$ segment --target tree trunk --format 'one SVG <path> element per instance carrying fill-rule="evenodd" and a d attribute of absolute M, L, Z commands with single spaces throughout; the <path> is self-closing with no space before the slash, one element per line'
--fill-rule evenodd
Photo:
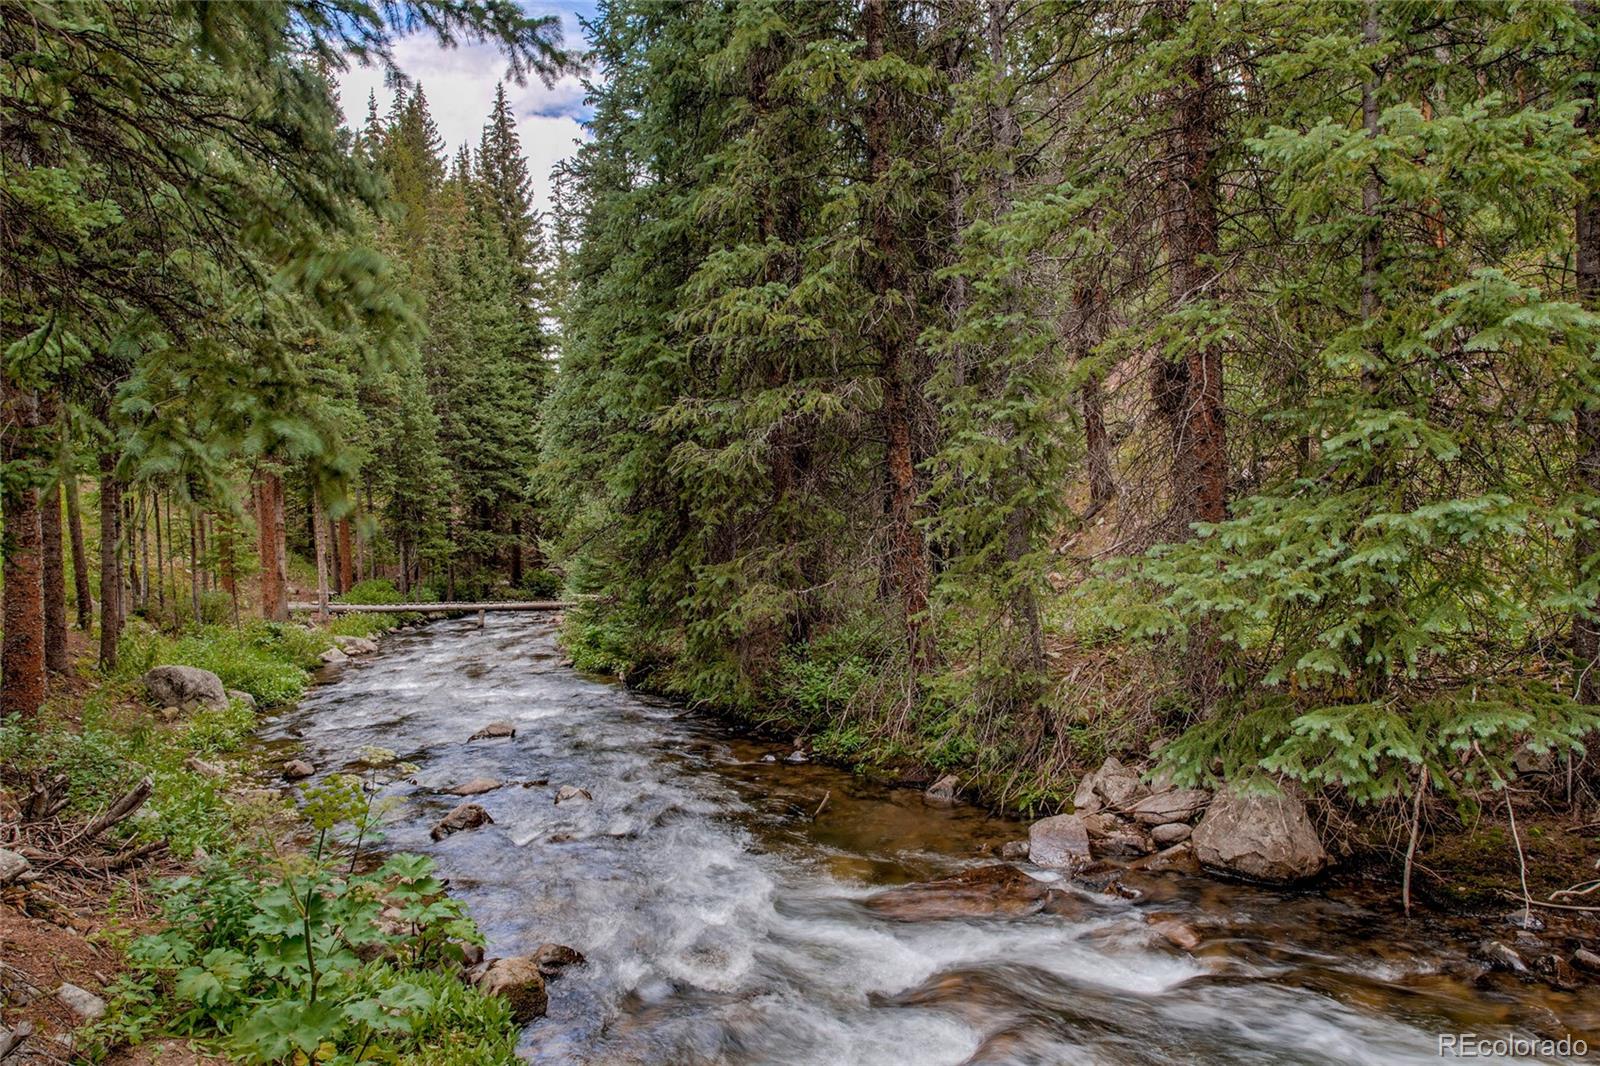
<path fill-rule="evenodd" d="M 1576 204 L 1576 283 L 1578 300 L 1586 310 L 1600 311 L 1600 198 L 1586 185 Z M 1576 615 L 1573 622 L 1577 697 L 1584 704 L 1600 703 L 1600 615 L 1600 598 L 1589 605 L 1587 612 Z M 1578 405 L 1576 416 L 1577 451 L 1576 476 L 1578 492 L 1593 498 L 1600 498 L 1600 400 L 1590 396 L 1587 402 Z M 1600 534 L 1592 529 L 1580 529 L 1575 540 L 1576 581 L 1582 585 L 1600 566 Z M 1597 132 L 1596 108 L 1585 107 L 1578 122 L 1590 140 Z M 1587 23 L 1595 21 L 1593 7 L 1582 0 L 1574 6 L 1579 17 Z"/>
<path fill-rule="evenodd" d="M 99 664 L 104 672 L 114 669 L 117 662 L 117 647 L 122 625 L 121 577 L 119 564 L 120 516 L 121 511 L 120 488 L 115 476 L 116 456 L 107 449 L 98 456 L 100 477 L 100 567 L 101 629 L 100 635 Z"/>
<path fill-rule="evenodd" d="M 350 591 L 354 584 L 355 564 L 353 552 L 351 522 L 349 517 L 339 519 L 337 530 L 338 555 L 339 567 L 338 590 L 341 595 Z"/>
<path fill-rule="evenodd" d="M 78 480 L 75 463 L 68 456 L 62 463 L 62 478 L 65 486 L 66 512 L 73 567 L 76 604 L 77 625 L 80 630 L 88 631 L 93 623 L 93 596 L 90 588 L 89 565 L 85 547 Z"/>
<path fill-rule="evenodd" d="M 240 622 L 239 595 L 237 575 L 236 545 L 236 530 L 231 513 L 220 522 L 219 535 L 219 549 L 222 587 L 230 598 L 232 618 L 236 629 Z"/>
<path fill-rule="evenodd" d="M 126 552 L 126 566 L 127 586 L 124 595 L 124 618 L 129 611 L 142 609 L 137 539 L 139 534 L 137 493 L 134 498 L 122 497 L 123 509 L 121 521 L 125 535 L 119 543 L 119 549 Z"/>
<path fill-rule="evenodd" d="M 282 497 L 282 480 L 277 473 L 263 468 L 257 479 L 256 506 L 259 534 L 259 552 L 261 571 L 261 593 L 263 617 L 269 620 L 284 621 L 288 619 L 284 538 L 285 533 Z"/>
<path fill-rule="evenodd" d="M 1199 52 L 1184 59 L 1177 83 L 1170 92 L 1169 172 L 1164 185 L 1166 200 L 1163 225 L 1168 254 L 1174 310 L 1204 297 L 1214 278 L 1212 263 L 1218 249 L 1217 180 L 1213 167 L 1215 82 L 1210 54 Z M 1226 517 L 1227 472 L 1221 348 L 1214 344 L 1192 346 L 1180 364 L 1164 359 L 1158 373 L 1158 403 L 1172 430 L 1173 516 L 1184 526 L 1194 522 L 1218 522 Z M 1175 22 L 1188 18 L 1191 0 L 1167 0 L 1167 8 Z"/>
<path fill-rule="evenodd" d="M 155 589 L 158 606 L 164 613 L 165 603 L 165 589 L 167 580 L 168 562 L 166 556 L 170 549 L 170 543 L 164 540 L 163 524 L 162 491 L 158 490 L 152 493 L 154 554 L 155 560 Z M 170 503 L 166 510 L 170 511 Z"/>
<path fill-rule="evenodd" d="M 3 584 L 3 633 L 0 637 L 0 720 L 37 715 L 46 694 L 42 531 L 37 490 L 17 467 L 34 458 L 37 431 L 41 421 L 38 399 L 34 393 L 2 380 L 5 432 L 0 435 L 0 458 L 10 473 L 0 494 L 0 518 L 3 522 L 0 545 L 3 562 L 0 573 Z"/>
<path fill-rule="evenodd" d="M 44 654 L 46 669 L 57 674 L 66 674 L 70 669 L 67 634 L 61 492 L 60 482 L 52 481 L 43 491 L 40 517 L 43 570 L 42 577 L 44 628 Z"/>
<path fill-rule="evenodd" d="M 886 520 L 888 525 L 887 570 L 901 601 L 912 671 L 919 672 L 931 662 L 932 652 L 926 622 L 929 576 L 925 545 L 916 521 L 917 492 L 909 400 L 907 339 L 917 333 L 907 307 L 889 307 L 890 300 L 902 295 L 895 213 L 887 187 L 892 159 L 890 124 L 896 105 L 888 82 L 880 79 L 872 86 L 866 119 L 868 166 L 873 188 L 870 198 L 872 255 L 868 258 L 869 284 L 876 301 L 873 341 L 877 351 L 881 392 L 880 423 L 885 440 Z M 887 23 L 886 0 L 867 0 L 862 13 L 867 62 L 876 64 L 884 58 Z"/>
<path fill-rule="evenodd" d="M 201 582 L 197 525 L 197 519 L 191 502 L 188 515 L 191 610 L 194 624 L 199 625 L 204 622 Z"/>
<path fill-rule="evenodd" d="M 313 524 L 313 538 L 315 551 L 318 587 L 317 591 L 318 613 L 318 621 L 325 624 L 329 617 L 328 605 L 329 597 L 328 522 L 313 489 L 310 505 Z"/>

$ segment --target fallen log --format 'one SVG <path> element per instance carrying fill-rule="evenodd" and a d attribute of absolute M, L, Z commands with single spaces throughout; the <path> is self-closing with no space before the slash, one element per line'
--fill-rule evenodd
<path fill-rule="evenodd" d="M 153 780 L 146 775 L 136 785 L 121 796 L 105 811 L 93 819 L 80 830 L 65 840 L 60 847 L 60 851 L 65 852 L 93 841 L 110 828 L 130 816 L 141 807 L 153 792 Z"/>

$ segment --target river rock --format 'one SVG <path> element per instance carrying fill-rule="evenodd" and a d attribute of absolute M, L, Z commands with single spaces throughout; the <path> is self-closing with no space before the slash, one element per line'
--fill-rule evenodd
<path fill-rule="evenodd" d="M 334 636 L 334 642 L 336 647 L 348 656 L 355 656 L 373 654 L 379 651 L 379 646 L 377 642 L 369 638 L 357 636 Z"/>
<path fill-rule="evenodd" d="M 1190 821 L 1203 811 L 1210 799 L 1210 793 L 1197 789 L 1177 789 L 1152 794 L 1134 803 L 1128 809 L 1128 813 L 1139 822 L 1149 826 L 1159 826 Z"/>
<path fill-rule="evenodd" d="M 1477 945 L 1472 953 L 1476 958 L 1488 964 L 1491 969 L 1520 974 L 1526 973 L 1528 968 L 1521 956 L 1512 948 L 1499 941 L 1493 940 L 1486 940 Z"/>
<path fill-rule="evenodd" d="M 1554 953 L 1548 953 L 1540 956 L 1535 960 L 1534 969 L 1545 981 L 1558 990 L 1570 991 L 1582 985 L 1582 980 L 1564 958 Z"/>
<path fill-rule="evenodd" d="M 1084 775 L 1080 780 L 1074 793 L 1073 806 L 1073 813 L 1084 814 L 1091 814 L 1099 810 L 1103 806 L 1103 802 L 1097 791 L 1098 781 L 1098 775 L 1095 771 Z"/>
<path fill-rule="evenodd" d="M 104 1016 L 107 1010 L 107 1003 L 99 996 L 78 986 L 64 982 L 55 992 L 55 997 L 66 1006 L 83 1022 L 93 1022 Z"/>
<path fill-rule="evenodd" d="M 1133 865 L 1138 869 L 1153 873 L 1173 871 L 1189 874 L 1200 874 L 1201 868 L 1195 857 L 1194 849 L 1190 841 L 1185 840 L 1137 861 Z"/>
<path fill-rule="evenodd" d="M 946 775 L 938 780 L 926 790 L 923 797 L 926 804 L 938 807 L 952 807 L 956 803 L 960 785 L 959 778 L 955 775 Z"/>
<path fill-rule="evenodd" d="M 315 768 L 310 762 L 302 759 L 295 759 L 285 763 L 282 770 L 282 776 L 287 780 L 299 780 L 310 777 L 315 773 Z"/>
<path fill-rule="evenodd" d="M 1157 846 L 1168 847 L 1182 842 L 1189 839 L 1193 831 L 1193 827 L 1184 822 L 1173 822 L 1153 827 L 1151 831 L 1151 839 Z"/>
<path fill-rule="evenodd" d="M 29 860 L 21 854 L 10 850 L 0 849 L 0 885 L 8 884 L 29 871 L 31 865 Z"/>
<path fill-rule="evenodd" d="M 565 784 L 558 789 L 554 801 L 558 805 L 573 802 L 590 802 L 594 797 L 585 789 Z"/>
<path fill-rule="evenodd" d="M 1026 861 L 1029 857 L 1030 844 L 1028 840 L 1014 840 L 1004 842 L 1000 849 L 1000 858 L 1009 861 Z"/>
<path fill-rule="evenodd" d="M 1573 952 L 1571 963 L 1579 969 L 1592 974 L 1600 975 L 1600 955 L 1587 948 L 1580 947 Z"/>
<path fill-rule="evenodd" d="M 336 645 L 326 649 L 320 653 L 319 658 L 325 665 L 340 665 L 348 662 L 350 657 Z"/>
<path fill-rule="evenodd" d="M 551 943 L 542 943 L 533 954 L 534 961 L 541 974 L 546 977 L 555 976 L 570 966 L 584 964 L 586 960 L 583 954 L 568 946 Z"/>
<path fill-rule="evenodd" d="M 1095 775 L 1095 789 L 1111 808 L 1124 809 L 1148 794 L 1148 789 L 1140 780 L 1137 772 L 1125 766 L 1114 757 L 1107 757 Z"/>
<path fill-rule="evenodd" d="M 1040 866 L 1072 870 L 1087 865 L 1091 860 L 1088 831 L 1081 816 L 1074 814 L 1062 814 L 1033 823 L 1029 830 L 1029 852 L 1031 861 Z"/>
<path fill-rule="evenodd" d="M 185 768 L 201 776 L 214 779 L 224 777 L 225 771 L 221 766 L 207 762 L 195 756 L 189 756 L 184 763 Z"/>
<path fill-rule="evenodd" d="M 227 689 L 225 695 L 231 701 L 238 702 L 253 712 L 258 709 L 258 701 L 251 693 L 236 689 Z"/>
<path fill-rule="evenodd" d="M 1192 927 L 1181 921 L 1174 919 L 1166 919 L 1153 922 L 1150 928 L 1173 945 L 1185 951 L 1192 951 L 1199 947 L 1202 940 Z"/>
<path fill-rule="evenodd" d="M 1049 894 L 1048 887 L 1015 867 L 1005 864 L 994 864 L 972 868 L 949 878 L 897 887 L 875 894 L 864 902 L 868 908 L 885 917 L 908 922 L 984 917 L 1020 917 L 1035 913 L 1042 908 Z"/>
<path fill-rule="evenodd" d="M 533 956 L 519 956 L 494 960 L 483 972 L 478 981 L 479 988 L 487 994 L 503 997 L 510 1007 L 513 1021 L 520 1025 L 526 1024 L 546 1013 L 548 1000 L 544 979 Z"/>
<path fill-rule="evenodd" d="M 502 782 L 491 778 L 483 777 L 472 779 L 448 790 L 449 794 L 464 797 L 478 795 L 493 791 L 502 787 Z"/>
<path fill-rule="evenodd" d="M 430 829 L 431 838 L 437 841 L 456 832 L 475 829 L 488 824 L 493 824 L 493 820 L 485 808 L 475 803 L 463 803 L 454 808 Z"/>
<path fill-rule="evenodd" d="M 1320 873 L 1330 862 L 1301 800 L 1285 792 L 1272 794 L 1242 793 L 1228 788 L 1216 796 L 1191 837 L 1198 860 L 1208 869 L 1254 881 L 1281 884 L 1302 880 Z"/>
<path fill-rule="evenodd" d="M 228 697 L 220 678 L 214 672 L 190 666 L 168 665 L 153 668 L 145 673 L 143 681 L 148 698 L 158 708 L 180 707 L 187 709 L 202 707 L 221 709 L 227 707 Z"/>
<path fill-rule="evenodd" d="M 469 741 L 475 741 L 483 739 L 515 737 L 516 727 L 509 722 L 495 721 L 481 728 L 469 737 Z"/>

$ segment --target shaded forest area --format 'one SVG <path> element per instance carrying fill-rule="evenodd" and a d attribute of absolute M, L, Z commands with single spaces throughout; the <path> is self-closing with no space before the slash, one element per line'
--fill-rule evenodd
<path fill-rule="evenodd" d="M 562 363 L 546 413 L 551 514 L 573 587 L 602 596 L 571 629 L 578 661 L 808 733 L 816 752 L 853 763 L 957 772 L 965 787 L 1011 806 L 1052 809 L 1104 754 L 1150 758 L 1177 783 L 1291 780 L 1347 809 L 1376 804 L 1395 823 L 1458 829 L 1515 777 L 1518 795 L 1593 807 L 1598 560 L 1597 255 L 1594 120 L 1597 18 L 1587 4 L 1030 2 L 613 3 L 594 28 L 594 138 L 564 172 Z"/>
<path fill-rule="evenodd" d="M 167 628 L 287 615 L 291 587 L 389 578 L 406 597 L 581 594 L 565 635 L 577 664 L 806 735 L 816 754 L 863 767 L 954 771 L 970 795 L 1031 812 L 1064 806 L 1080 773 L 1109 754 L 1150 758 L 1176 782 L 1293 780 L 1326 799 L 1454 828 L 1531 762 L 1550 801 L 1592 807 L 1600 624 L 1600 257 L 1593 106 L 1600 20 L 1586 4 L 941 0 L 605 1 L 590 26 L 591 139 L 556 174 L 558 210 L 541 220 L 503 92 L 474 146 L 441 144 L 422 85 L 403 83 L 388 111 L 341 128 L 331 75 L 352 58 L 385 64 L 400 33 L 504 43 L 516 78 L 574 70 L 544 20 L 501 2 L 385 8 L 297 0 L 279 4 L 0 3 L 4 352 L 4 715 L 34 715 L 66 658 L 69 625 L 97 631 L 100 668 L 112 668 L 130 616 Z"/>

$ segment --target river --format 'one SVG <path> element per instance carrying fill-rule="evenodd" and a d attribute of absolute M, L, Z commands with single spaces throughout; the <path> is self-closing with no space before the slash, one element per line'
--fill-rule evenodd
<path fill-rule="evenodd" d="M 577 947 L 589 961 L 551 982 L 549 1014 L 526 1029 L 521 1050 L 537 1064 L 953 1066 L 957 1064 L 1438 1063 L 1440 1034 L 1582 1038 L 1600 1048 L 1600 998 L 1479 973 L 1456 926 L 1437 918 L 1400 923 L 1388 906 L 1352 891 L 1271 892 L 1175 874 L 1131 877 L 1137 900 L 1058 883 L 1065 906 L 1018 918 L 897 922 L 862 905 L 873 892 L 991 862 L 1001 842 L 1025 836 L 1025 826 L 969 807 L 930 809 L 916 791 L 874 784 L 827 766 L 783 762 L 788 746 L 744 737 L 722 723 L 566 668 L 548 618 L 492 614 L 481 631 L 474 620 L 438 622 L 385 637 L 383 654 L 343 667 L 263 731 L 267 740 L 298 744 L 321 770 L 338 770 L 371 746 L 395 751 L 416 770 L 383 786 L 391 803 L 382 847 L 433 854 L 487 937 L 491 956 L 523 953 L 548 940 Z M 432 842 L 427 829 L 458 801 L 443 790 L 484 775 L 508 784 L 479 798 L 496 824 Z M 1202 945 L 1185 953 L 1151 932 L 1153 917 L 1176 917 L 1201 934 Z M 515 738 L 467 742 L 473 731 L 497 719 L 516 724 Z M 561 785 L 588 789 L 593 802 L 553 803 Z M 1569 1061 L 1558 1057 L 1503 1056 L 1488 1061 Z"/>

